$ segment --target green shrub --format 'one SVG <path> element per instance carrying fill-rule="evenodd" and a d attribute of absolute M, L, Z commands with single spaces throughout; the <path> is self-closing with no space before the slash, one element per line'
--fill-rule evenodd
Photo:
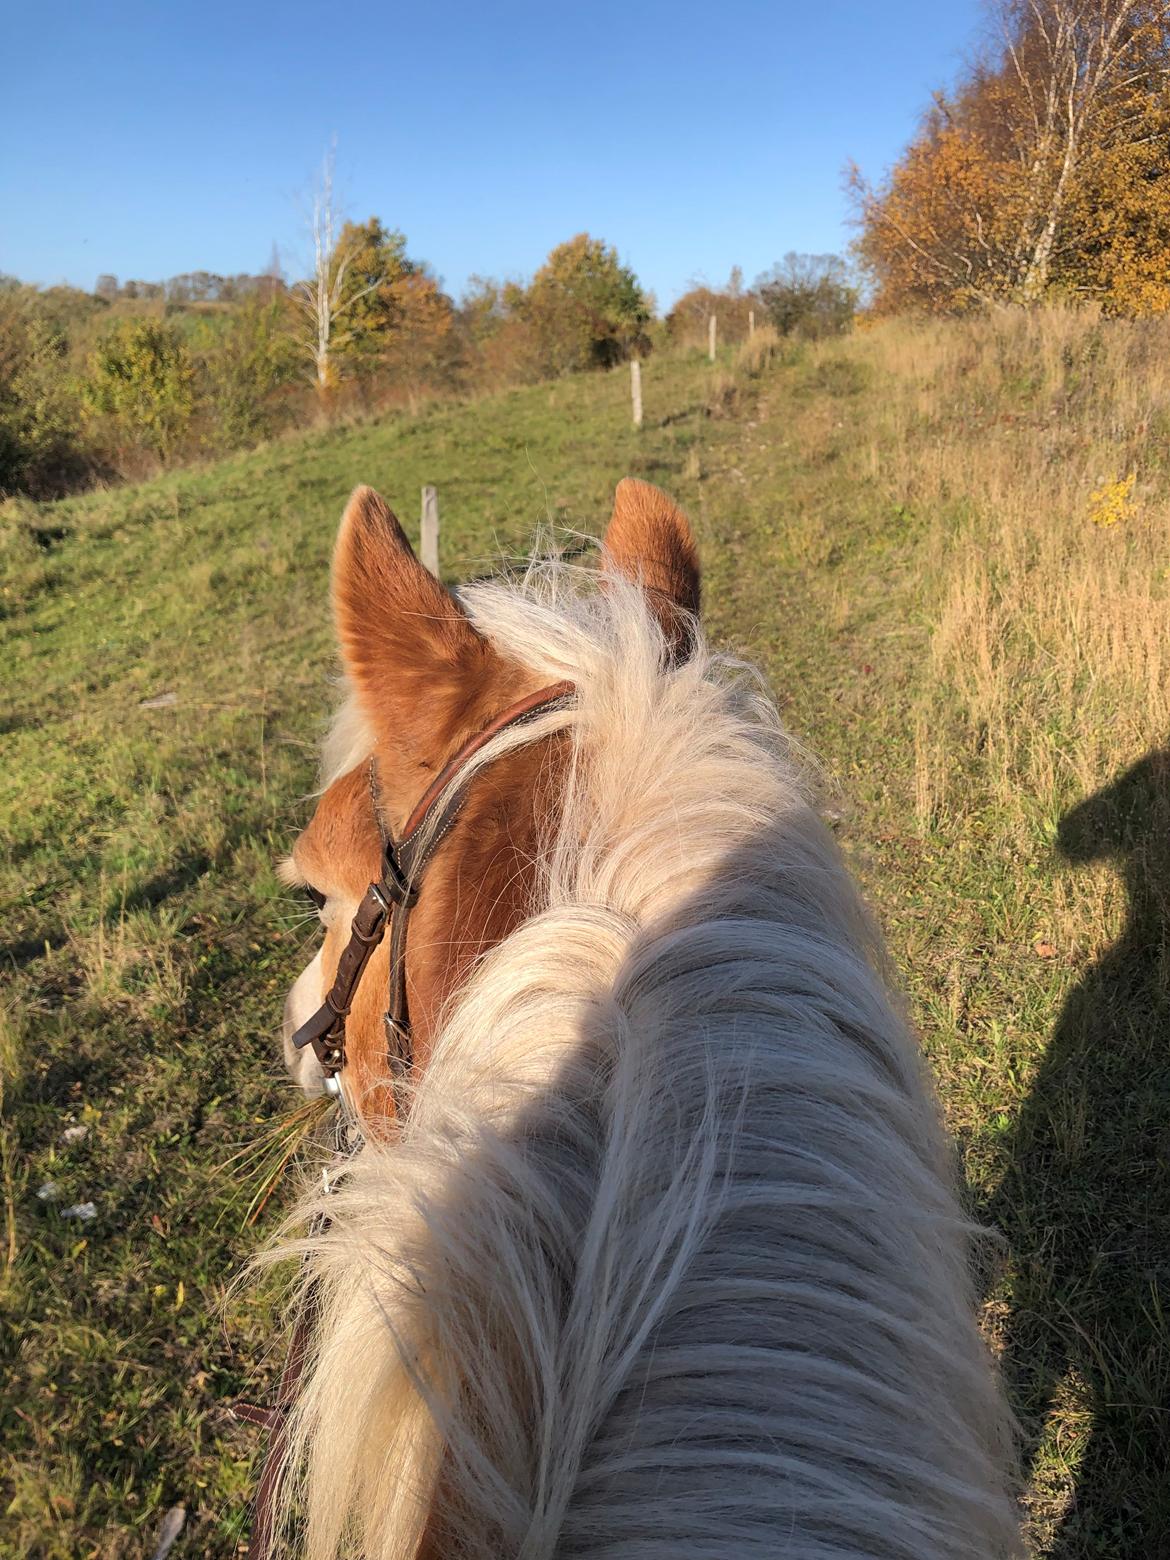
<path fill-rule="evenodd" d="M 194 366 L 187 344 L 173 327 L 153 318 L 123 320 L 100 341 L 89 362 L 89 378 L 85 388 L 85 403 L 92 414 L 107 418 L 118 443 L 146 448 L 166 461 L 188 428 L 194 408 Z"/>
<path fill-rule="evenodd" d="M 804 339 L 817 339 L 842 333 L 850 326 L 857 306 L 857 290 L 851 285 L 845 261 L 835 255 L 809 255 L 790 252 L 768 272 L 757 279 L 754 290 L 762 301 L 770 322 L 781 336 L 795 335 Z"/>
<path fill-rule="evenodd" d="M 203 322 L 192 343 L 198 360 L 201 410 L 205 416 L 207 441 L 221 451 L 245 447 L 271 435 L 288 414 L 288 404 L 279 391 L 297 379 L 300 362 L 296 342 L 287 328 L 286 306 L 278 301 L 249 300 L 225 317 Z"/>
<path fill-rule="evenodd" d="M 87 464 L 81 449 L 81 419 L 78 387 L 69 362 L 69 343 L 34 289 L 14 284 L 0 285 L 0 494 L 26 493 L 39 498 L 56 496 L 81 479 Z"/>

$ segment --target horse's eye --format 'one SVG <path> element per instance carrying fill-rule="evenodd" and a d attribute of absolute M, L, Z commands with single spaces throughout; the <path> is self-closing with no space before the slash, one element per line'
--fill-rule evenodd
<path fill-rule="evenodd" d="M 307 884 L 304 887 L 305 892 L 315 907 L 318 912 L 322 911 L 325 907 L 327 900 L 327 896 L 312 886 Z"/>

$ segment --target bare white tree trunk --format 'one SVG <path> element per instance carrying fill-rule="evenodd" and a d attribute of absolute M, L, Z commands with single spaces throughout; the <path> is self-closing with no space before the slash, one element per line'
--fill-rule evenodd
<path fill-rule="evenodd" d="M 1069 180 L 1076 166 L 1077 150 L 1075 137 L 1070 137 L 1066 145 L 1060 173 L 1050 198 L 1047 212 L 1028 261 L 1021 285 L 1021 296 L 1024 302 L 1033 303 L 1039 300 L 1047 289 L 1054 246 L 1059 223 L 1063 212 Z"/>
<path fill-rule="evenodd" d="M 293 295 L 301 308 L 305 325 L 304 344 L 311 361 L 313 377 L 319 393 L 324 395 L 334 382 L 334 345 L 338 323 L 361 299 L 376 289 L 377 281 L 347 295 L 346 283 L 353 258 L 353 250 L 339 243 L 340 214 L 336 204 L 334 186 L 336 143 L 334 138 L 323 161 L 319 183 L 314 190 L 309 227 L 313 253 L 313 274 L 295 285 Z"/>
<path fill-rule="evenodd" d="M 1067 202 L 1095 118 L 1110 92 L 1130 85 L 1132 57 L 1143 0 L 1024 0 L 1023 7 L 1004 11 L 1007 54 L 1028 110 L 1028 133 L 1020 148 L 1029 168 L 1029 194 L 1015 247 L 1020 297 L 1025 302 L 1037 302 L 1048 286 L 1055 249 Z M 1034 66 L 1037 56 L 1043 64 L 1039 74 Z"/>

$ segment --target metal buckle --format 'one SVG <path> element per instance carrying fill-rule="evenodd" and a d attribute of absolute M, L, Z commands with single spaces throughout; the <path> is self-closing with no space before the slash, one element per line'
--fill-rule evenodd
<path fill-rule="evenodd" d="M 394 903 L 408 909 L 417 903 L 419 890 L 417 885 L 412 885 L 406 877 L 398 860 L 393 843 L 387 840 L 383 853 L 383 877 L 379 884 L 372 886 L 389 914 L 391 906 L 386 903 L 385 894 L 389 896 Z"/>

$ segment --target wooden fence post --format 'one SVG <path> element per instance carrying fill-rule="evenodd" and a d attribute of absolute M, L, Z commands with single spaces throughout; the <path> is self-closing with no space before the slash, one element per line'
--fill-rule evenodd
<path fill-rule="evenodd" d="M 429 484 L 422 487 L 422 508 L 420 542 L 420 554 L 423 565 L 438 578 L 439 574 L 439 513 L 436 487 Z"/>
<path fill-rule="evenodd" d="M 754 335 L 755 323 L 754 309 L 749 309 L 748 314 L 749 339 Z"/>
<path fill-rule="evenodd" d="M 708 351 L 709 361 L 714 363 L 716 359 L 716 317 L 713 312 L 709 317 L 708 328 Z"/>
<path fill-rule="evenodd" d="M 641 369 L 640 360 L 634 357 L 631 361 L 631 379 L 632 413 L 633 427 L 638 428 L 642 427 L 643 416 Z"/>

